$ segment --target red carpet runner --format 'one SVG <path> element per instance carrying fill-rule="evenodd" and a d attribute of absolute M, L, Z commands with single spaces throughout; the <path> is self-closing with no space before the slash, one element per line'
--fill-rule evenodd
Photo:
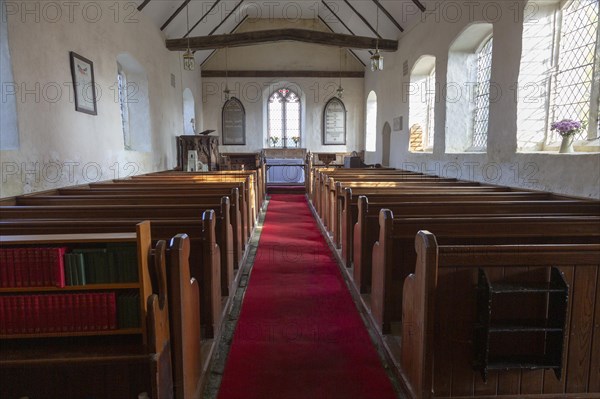
<path fill-rule="evenodd" d="M 314 220 L 303 195 L 272 195 L 270 201 L 255 261 L 219 392 L 219 399 L 289 399 L 293 398 L 312 399 L 316 398 L 373 399 L 396 398 L 395 393 L 372 344 L 362 321 L 341 276 L 335 261 Z"/>

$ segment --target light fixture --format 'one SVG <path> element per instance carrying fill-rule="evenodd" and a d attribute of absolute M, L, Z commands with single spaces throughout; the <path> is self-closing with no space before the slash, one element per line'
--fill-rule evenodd
<path fill-rule="evenodd" d="M 228 47 L 226 47 L 225 50 L 225 88 L 223 92 L 224 93 L 225 101 L 228 101 L 230 98 L 230 91 L 228 87 Z"/>
<path fill-rule="evenodd" d="M 342 60 L 343 48 L 340 48 L 340 66 L 339 85 L 336 91 L 337 93 L 337 97 L 341 99 L 343 96 L 344 89 L 343 89 L 341 84 L 342 72 Z"/>
<path fill-rule="evenodd" d="M 378 46 L 378 41 L 379 37 L 377 37 L 376 42 L 376 47 L 375 51 L 371 56 L 371 70 L 374 71 L 379 71 L 383 70 L 383 56 L 379 53 Z M 377 36 L 379 36 L 378 31 L 378 18 L 379 10 L 377 6 L 376 8 L 377 15 L 376 20 L 376 32 Z"/>
<path fill-rule="evenodd" d="M 195 68 L 195 61 L 194 56 L 190 48 L 189 41 L 189 3 L 186 7 L 187 32 L 187 48 L 184 54 L 183 55 L 183 62 L 184 70 L 189 71 L 193 71 Z"/>

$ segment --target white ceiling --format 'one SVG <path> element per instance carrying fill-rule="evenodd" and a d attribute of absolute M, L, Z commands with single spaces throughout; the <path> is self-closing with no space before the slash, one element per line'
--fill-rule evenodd
<path fill-rule="evenodd" d="M 241 4 L 227 20 L 219 26 L 225 17 L 232 12 L 241 0 L 221 0 L 215 5 L 216 0 L 192 0 L 162 30 L 168 39 L 183 38 L 187 31 L 186 12 L 189 7 L 189 26 L 192 30 L 190 36 L 208 36 L 218 25 L 219 27 L 213 34 L 230 34 L 244 18 L 266 18 L 287 19 L 292 23 L 297 19 L 314 19 L 320 16 L 334 33 L 351 34 L 346 28 L 327 8 L 321 1 L 311 0 L 242 0 Z M 350 5 L 367 20 L 370 25 L 385 39 L 398 39 L 402 34 L 393 22 L 379 9 L 373 0 L 349 0 Z M 405 31 L 420 20 L 422 13 L 412 0 L 379 0 L 379 2 L 399 24 Z M 327 4 L 356 36 L 377 37 L 374 33 L 348 5 L 344 0 L 326 0 Z M 150 0 L 141 11 L 151 18 L 159 28 L 163 27 L 169 19 L 187 0 Z M 356 50 L 355 54 L 367 65 L 370 55 L 367 50 Z M 202 63 L 213 51 L 198 51 L 195 55 L 198 63 Z M 420 0 L 425 7 L 433 6 L 435 0 Z M 145 0 L 136 0 L 139 7 Z"/>

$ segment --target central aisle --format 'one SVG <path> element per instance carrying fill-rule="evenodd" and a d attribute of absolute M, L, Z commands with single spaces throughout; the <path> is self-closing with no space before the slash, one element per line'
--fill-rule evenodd
<path fill-rule="evenodd" d="M 316 398 L 373 399 L 396 398 L 395 393 L 338 269 L 337 265 L 309 209 L 304 195 L 282 195 L 271 196 L 254 264 L 219 392 L 219 399 L 258 398 L 289 399 L 293 398 L 312 399 Z"/>

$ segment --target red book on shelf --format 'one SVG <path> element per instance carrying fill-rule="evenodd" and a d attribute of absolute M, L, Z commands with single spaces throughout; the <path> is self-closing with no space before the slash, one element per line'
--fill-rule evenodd
<path fill-rule="evenodd" d="M 31 281 L 31 272 L 29 262 L 29 255 L 28 257 L 29 249 L 27 248 L 19 248 L 18 251 L 21 263 L 22 285 L 24 287 L 28 287 L 32 286 Z"/>
<path fill-rule="evenodd" d="M 30 262 L 34 265 L 33 268 L 35 275 L 34 281 L 35 286 L 44 286 L 45 282 L 44 280 L 43 265 L 41 258 L 40 248 L 32 248 L 29 250 Z"/>
<path fill-rule="evenodd" d="M 48 314 L 49 310 L 48 299 L 48 295 L 38 295 L 39 315 L 39 320 L 38 324 L 40 328 L 40 333 L 45 333 L 49 332 L 48 323 Z"/>
<path fill-rule="evenodd" d="M 17 307 L 16 311 L 17 311 L 15 319 L 15 332 L 18 334 L 22 334 L 26 332 L 24 316 L 26 311 L 25 306 L 25 300 L 23 296 L 17 296 Z"/>
<path fill-rule="evenodd" d="M 7 274 L 7 279 L 8 287 L 16 287 L 15 276 L 14 253 L 14 249 L 8 248 L 10 249 L 6 249 Z"/>
<path fill-rule="evenodd" d="M 43 279 L 44 283 L 43 285 L 49 287 L 54 286 L 50 258 L 50 248 L 39 248 L 40 252 L 40 262 L 42 266 Z"/>
<path fill-rule="evenodd" d="M 57 328 L 58 322 L 57 323 L 58 315 L 58 299 L 56 295 L 48 295 L 48 299 L 47 306 L 48 304 L 47 316 L 47 320 L 48 332 L 51 333 L 57 332 Z"/>
<path fill-rule="evenodd" d="M 52 269 L 53 277 L 53 284 L 61 288 L 65 286 L 64 263 L 64 255 L 66 252 L 66 248 L 62 247 L 58 248 L 52 248 L 51 255 L 51 260 L 50 264 Z"/>
<path fill-rule="evenodd" d="M 3 248 L 0 248 L 0 287 L 8 287 L 9 282 L 8 275 L 7 249 Z"/>
<path fill-rule="evenodd" d="M 100 309 L 98 320 L 100 329 L 105 330 L 109 329 L 108 321 L 109 321 L 108 311 L 109 303 L 109 293 L 102 293 L 99 299 Z"/>
<path fill-rule="evenodd" d="M 70 319 L 69 298 L 69 294 L 63 294 L 59 295 L 60 299 L 61 315 L 61 331 L 66 332 L 70 331 L 69 329 Z"/>
<path fill-rule="evenodd" d="M 117 329 L 117 314 L 116 297 L 116 293 L 112 292 L 108 297 L 108 323 L 109 329 Z"/>
<path fill-rule="evenodd" d="M 13 252 L 13 256 L 14 278 L 14 286 L 17 287 L 21 287 L 23 284 L 23 276 L 22 265 L 21 261 L 20 250 L 19 248 L 15 248 L 12 252 Z"/>
<path fill-rule="evenodd" d="M 40 306 L 40 295 L 35 295 L 31 297 L 32 303 L 32 316 L 31 316 L 33 324 L 33 332 L 36 333 L 40 333 L 41 331 L 40 309 L 39 304 Z"/>
<path fill-rule="evenodd" d="M 25 312 L 23 316 L 24 322 L 25 332 L 31 334 L 35 332 L 35 321 L 33 315 L 33 298 L 30 294 L 24 297 L 25 301 Z"/>
<path fill-rule="evenodd" d="M 82 307 L 82 316 L 80 320 L 81 320 L 82 330 L 85 331 L 89 331 L 89 316 L 91 311 L 92 305 L 91 301 L 88 294 L 82 294 L 82 298 L 81 298 L 83 306 Z"/>
<path fill-rule="evenodd" d="M 6 315 L 6 333 L 9 334 L 13 334 L 14 332 L 14 323 L 13 318 L 14 312 L 13 308 L 16 307 L 16 301 L 15 297 L 11 296 L 7 296 L 9 297 L 5 297 L 6 309 L 7 310 Z"/>
<path fill-rule="evenodd" d="M 103 293 L 92 293 L 94 303 L 92 315 L 92 330 L 102 330 L 102 301 Z"/>
<path fill-rule="evenodd" d="M 74 294 L 73 298 L 74 302 L 73 308 L 74 320 L 74 328 L 76 332 L 81 332 L 82 330 L 82 318 L 84 313 L 82 301 L 82 294 Z"/>
<path fill-rule="evenodd" d="M 6 321 L 7 323 L 7 319 L 6 298 L 8 297 L 0 296 L 0 335 L 2 335 L 6 334 L 7 330 Z"/>

